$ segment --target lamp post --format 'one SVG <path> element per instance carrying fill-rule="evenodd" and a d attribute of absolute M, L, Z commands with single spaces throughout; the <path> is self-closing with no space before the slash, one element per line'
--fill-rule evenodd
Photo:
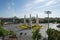
<path fill-rule="evenodd" d="M 48 14 L 48 30 L 49 28 L 49 14 L 51 14 L 51 11 L 45 11 L 46 14 Z"/>

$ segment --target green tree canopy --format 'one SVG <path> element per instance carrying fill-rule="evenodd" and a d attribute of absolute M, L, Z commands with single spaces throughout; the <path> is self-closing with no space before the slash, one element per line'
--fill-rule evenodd
<path fill-rule="evenodd" d="M 32 35 L 32 39 L 35 40 L 37 39 L 38 40 L 41 38 L 41 34 L 39 33 L 40 29 L 40 27 L 36 28 L 34 28 L 32 32 L 33 34 Z"/>
<path fill-rule="evenodd" d="M 53 29 L 48 29 L 47 32 L 48 36 L 48 40 L 60 40 L 60 37 L 59 39 L 60 35 L 60 31 Z"/>

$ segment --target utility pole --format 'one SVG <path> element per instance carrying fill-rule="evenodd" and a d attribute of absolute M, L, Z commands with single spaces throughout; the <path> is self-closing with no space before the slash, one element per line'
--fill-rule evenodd
<path fill-rule="evenodd" d="M 49 28 L 49 14 L 51 14 L 51 11 L 45 11 L 47 15 L 48 13 L 48 30 Z"/>
<path fill-rule="evenodd" d="M 48 15 L 47 19 L 48 17 L 48 30 L 49 28 L 49 14 L 51 14 L 51 11 L 46 11 L 44 12 Z M 49 31 L 49 33 L 50 33 L 50 32 Z M 48 37 L 49 37 L 49 36 L 48 35 Z"/>

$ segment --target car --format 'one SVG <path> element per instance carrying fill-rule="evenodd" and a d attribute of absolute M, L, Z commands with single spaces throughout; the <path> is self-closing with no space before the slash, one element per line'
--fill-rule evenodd
<path fill-rule="evenodd" d="M 58 27 L 59 28 L 60 28 L 60 24 L 56 26 Z"/>

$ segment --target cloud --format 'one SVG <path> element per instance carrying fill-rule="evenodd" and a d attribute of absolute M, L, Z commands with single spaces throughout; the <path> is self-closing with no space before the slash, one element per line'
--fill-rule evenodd
<path fill-rule="evenodd" d="M 36 5 L 40 3 L 46 1 L 44 0 L 35 0 L 30 2 L 29 2 L 24 6 L 25 8 L 25 10 L 30 10 L 31 9 Z"/>
<path fill-rule="evenodd" d="M 28 3 L 24 6 L 25 8 L 25 10 L 31 10 L 29 9 L 35 8 L 35 9 L 44 7 L 51 6 L 52 6 L 60 1 L 56 0 L 58 1 L 54 0 L 47 0 L 49 1 L 45 0 L 35 0 L 32 2 Z M 43 4 L 41 5 L 40 5 L 36 7 L 36 5 L 40 4 L 41 3 Z M 44 4 L 44 2 L 45 2 L 45 3 Z"/>
<path fill-rule="evenodd" d="M 55 0 L 51 0 L 49 1 L 45 4 L 43 5 L 46 6 L 50 6 L 56 4 L 58 2 Z"/>
<path fill-rule="evenodd" d="M 12 2 L 12 6 L 16 5 L 14 4 L 16 3 Z"/>
<path fill-rule="evenodd" d="M 22 7 L 24 7 L 22 11 L 23 11 L 22 14 L 22 15 L 31 13 L 33 15 L 39 14 L 39 15 L 41 18 L 43 14 L 43 18 L 45 16 L 44 13 L 40 12 L 43 11 L 41 9 L 45 10 L 44 9 L 45 7 L 48 11 L 47 7 L 53 6 L 60 1 L 56 0 L 58 1 L 54 0 L 33 0 L 32 2 L 32 0 L 28 2 Z M 12 6 L 8 6 L 9 11 L 10 9 L 14 9 L 10 7 L 14 7 L 15 3 L 14 5 L 14 2 L 11 3 Z M 14 12 L 16 11 L 12 12 L 11 12 L 13 16 L 14 16 L 18 15 L 19 17 L 19 12 L 18 14 L 16 13 Z M 43 5 L 40 5 L 41 4 Z M 36 7 L 36 5 L 37 5 L 37 6 Z M 35 10 L 34 11 L 34 9 L 35 9 Z M 41 16 L 41 14 L 42 14 L 42 15 Z"/>
<path fill-rule="evenodd" d="M 15 5 L 14 0 L 9 0 L 10 2 L 8 4 L 8 10 L 12 10 L 14 6 Z"/>
<path fill-rule="evenodd" d="M 8 3 L 7 12 L 8 15 L 15 16 L 16 16 L 16 13 L 14 7 L 15 4 L 14 1 L 10 0 L 12 1 Z M 11 14 L 12 14 L 13 15 L 11 15 Z"/>
<path fill-rule="evenodd" d="M 50 0 L 46 2 L 43 4 L 43 5 L 35 7 L 34 9 L 46 8 L 49 7 L 54 7 L 56 3 L 57 4 L 59 1 L 60 3 L 60 1 L 56 0 L 58 1 L 55 0 Z"/>
<path fill-rule="evenodd" d="M 55 3 L 56 5 L 59 1 L 60 3 L 60 1 L 56 0 L 33 0 L 35 1 L 28 2 L 28 3 L 24 5 L 24 9 L 25 7 L 24 11 L 26 11 L 26 13 L 31 13 L 33 15 L 37 14 L 42 14 L 44 17 L 44 13 L 41 12 L 45 11 L 46 10 L 44 9 L 49 10 L 51 9 L 52 11 L 53 9 L 50 8 L 55 7 Z M 41 15 L 39 16 L 43 17 Z M 43 5 L 40 5 L 41 4 Z M 36 7 L 36 5 L 37 5 L 37 6 Z M 48 8 L 49 8 L 49 9 L 48 9 Z"/>
<path fill-rule="evenodd" d="M 46 1 L 44 0 L 35 0 L 34 4 L 35 2 L 35 4 Z"/>
<path fill-rule="evenodd" d="M 8 2 L 8 8 L 7 6 L 8 10 L 11 10 L 11 6 Z"/>

